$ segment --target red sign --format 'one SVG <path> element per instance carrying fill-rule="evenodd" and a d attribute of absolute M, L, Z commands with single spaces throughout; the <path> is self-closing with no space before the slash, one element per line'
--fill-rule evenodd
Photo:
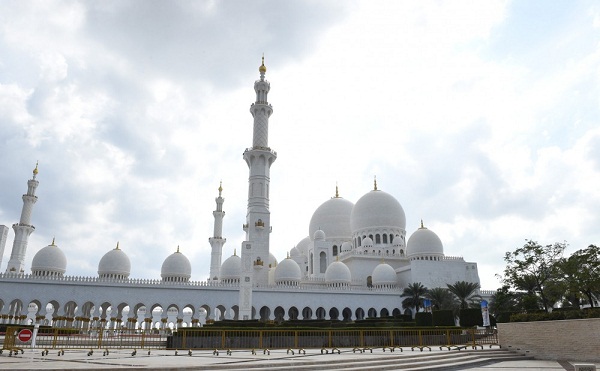
<path fill-rule="evenodd" d="M 31 340 L 33 335 L 32 331 L 29 329 L 22 329 L 18 334 L 18 339 L 22 342 L 27 342 Z"/>

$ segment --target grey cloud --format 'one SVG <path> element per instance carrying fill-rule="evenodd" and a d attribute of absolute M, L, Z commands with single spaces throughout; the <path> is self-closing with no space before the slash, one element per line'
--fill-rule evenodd
<path fill-rule="evenodd" d="M 158 1 L 127 1 L 88 3 L 86 32 L 88 37 L 128 58 L 141 75 L 147 74 L 158 75 L 165 73 L 178 80 L 199 79 L 210 82 L 217 87 L 223 87 L 238 83 L 248 65 L 257 65 L 260 51 L 266 52 L 268 61 L 276 65 L 300 57 L 314 42 L 319 33 L 343 14 L 343 8 L 335 4 L 312 1 L 299 1 L 283 2 L 270 0 L 257 2 L 237 1 L 218 2 Z"/>

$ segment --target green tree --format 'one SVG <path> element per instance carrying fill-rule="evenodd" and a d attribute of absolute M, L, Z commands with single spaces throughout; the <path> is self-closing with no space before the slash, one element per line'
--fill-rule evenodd
<path fill-rule="evenodd" d="M 433 309 L 434 308 L 437 310 L 449 310 L 453 309 L 458 305 L 456 305 L 454 297 L 450 291 L 446 288 L 437 287 L 439 288 L 434 288 L 430 289 L 426 297 L 431 300 Z"/>
<path fill-rule="evenodd" d="M 492 296 L 489 305 L 489 311 L 494 317 L 498 318 L 504 313 L 520 312 L 520 309 L 516 293 L 511 291 L 509 287 L 505 285 L 497 290 Z"/>
<path fill-rule="evenodd" d="M 595 297 L 600 290 L 600 248 L 594 245 L 589 245 L 586 249 L 582 249 L 575 252 L 570 257 L 561 259 L 558 265 L 562 279 L 566 286 L 567 293 L 564 297 L 578 307 L 580 304 L 576 293 L 580 293 L 586 297 L 591 307 L 595 307 Z"/>
<path fill-rule="evenodd" d="M 504 258 L 506 265 L 502 280 L 504 284 L 514 289 L 521 289 L 526 283 L 531 292 L 540 297 L 543 308 L 547 312 L 553 304 L 550 292 L 550 287 L 559 277 L 557 264 L 560 260 L 566 247 L 566 243 L 556 243 L 552 245 L 543 246 L 534 241 L 529 240 L 521 247 L 512 252 L 507 252 Z"/>
<path fill-rule="evenodd" d="M 473 303 L 475 299 L 481 299 L 481 296 L 477 294 L 480 287 L 479 283 L 475 283 L 464 281 L 458 281 L 453 284 L 448 284 L 447 286 L 449 291 L 455 296 L 459 303 L 460 309 L 465 309 L 469 307 L 469 303 Z"/>
<path fill-rule="evenodd" d="M 404 288 L 401 298 L 405 298 L 401 301 L 404 308 L 415 308 L 415 313 L 419 312 L 419 309 L 423 307 L 423 300 L 428 293 L 428 289 L 419 282 L 415 282 L 408 285 L 408 287 Z"/>

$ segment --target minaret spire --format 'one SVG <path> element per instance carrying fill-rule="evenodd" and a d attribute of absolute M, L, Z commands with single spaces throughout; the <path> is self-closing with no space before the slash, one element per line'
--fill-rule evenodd
<path fill-rule="evenodd" d="M 239 314 L 241 319 L 251 319 L 252 313 L 252 289 L 254 285 L 268 284 L 268 269 L 263 269 L 263 265 L 255 264 L 258 260 L 269 261 L 269 236 L 271 228 L 269 204 L 270 190 L 270 167 L 277 157 L 276 152 L 272 151 L 268 144 L 268 135 L 269 119 L 273 110 L 267 99 L 271 84 L 265 79 L 266 69 L 263 56 L 262 62 L 259 68 L 260 79 L 254 82 L 254 88 L 256 95 L 256 100 L 249 109 L 253 117 L 253 145 L 244 152 L 243 157 L 249 168 L 249 185 L 247 214 L 244 229 L 246 233 L 246 239 L 242 244 L 241 254 L 242 268 L 240 283 Z"/>
<path fill-rule="evenodd" d="M 223 208 L 224 199 L 222 196 L 223 189 L 221 180 L 218 190 L 219 193 L 217 198 L 215 198 L 216 204 L 216 209 L 213 213 L 214 219 L 213 237 L 208 238 L 211 246 L 211 258 L 210 275 L 209 280 L 220 280 L 220 271 L 222 256 L 222 248 L 226 241 L 226 239 L 222 238 L 223 219 L 225 215 Z"/>
<path fill-rule="evenodd" d="M 6 273 L 24 273 L 24 261 L 29 237 L 35 228 L 31 223 L 31 217 L 34 205 L 37 201 L 38 197 L 34 194 L 40 182 L 35 179 L 38 173 L 38 164 L 36 161 L 36 166 L 33 171 L 33 177 L 27 182 L 28 186 L 28 189 L 26 194 L 22 196 L 23 202 L 23 206 L 19 223 L 15 223 L 12 227 L 15 233 L 14 241 L 10 259 L 8 263 Z"/>

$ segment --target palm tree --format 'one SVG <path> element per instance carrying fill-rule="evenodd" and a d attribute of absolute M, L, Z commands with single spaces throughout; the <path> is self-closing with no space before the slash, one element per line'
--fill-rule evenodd
<path fill-rule="evenodd" d="M 453 284 L 447 284 L 448 289 L 458 300 L 460 304 L 460 309 L 465 309 L 469 307 L 469 301 L 473 301 L 475 299 L 481 299 L 481 296 L 477 294 L 477 292 L 481 286 L 477 283 L 462 281 L 458 281 Z"/>
<path fill-rule="evenodd" d="M 426 296 L 430 299 L 432 303 L 432 307 L 438 310 L 443 310 L 454 309 L 455 305 L 455 299 L 451 292 L 446 288 L 442 288 L 438 287 L 429 290 L 428 294 Z"/>
<path fill-rule="evenodd" d="M 419 282 L 415 282 L 408 285 L 408 287 L 404 288 L 401 298 L 405 298 L 402 302 L 403 308 L 415 308 L 415 313 L 419 312 L 419 308 L 423 307 L 422 303 L 425 296 L 428 292 L 428 289 Z"/>

